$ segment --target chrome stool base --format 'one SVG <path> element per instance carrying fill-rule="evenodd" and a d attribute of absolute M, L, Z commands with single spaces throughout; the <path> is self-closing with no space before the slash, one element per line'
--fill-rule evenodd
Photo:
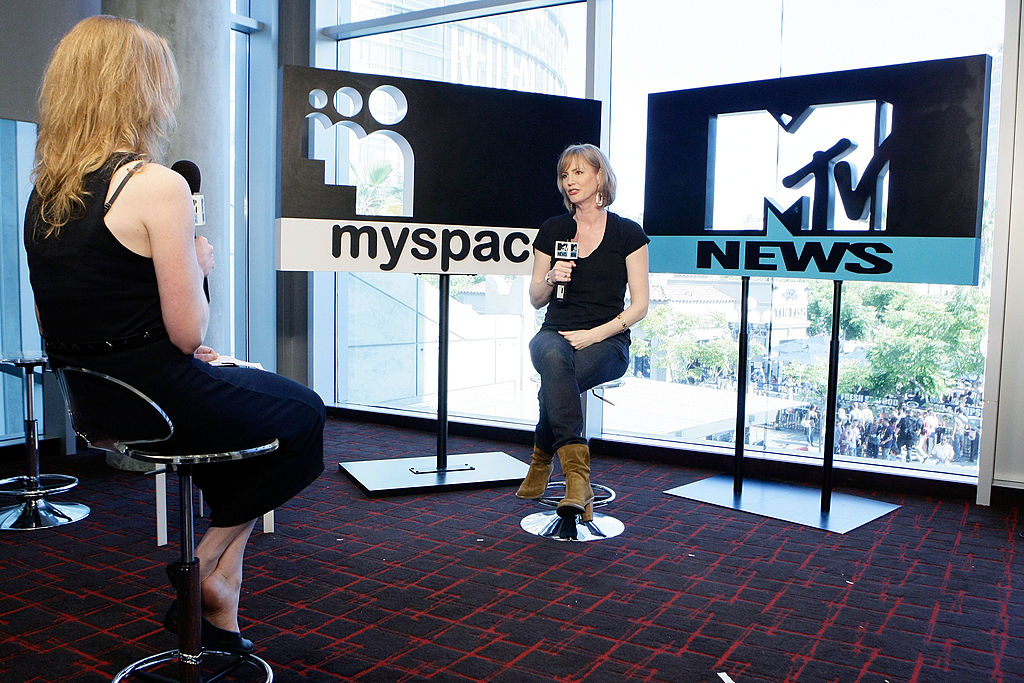
<path fill-rule="evenodd" d="M 233 680 L 269 683 L 273 682 L 273 672 L 268 663 L 261 658 L 252 654 L 242 655 L 217 651 L 205 650 L 199 655 L 202 678 L 196 680 L 211 682 L 221 680 L 245 666 L 249 666 L 255 669 L 249 676 L 241 674 Z M 181 657 L 178 650 L 171 650 L 147 657 L 132 664 L 122 670 L 112 679 L 112 683 L 123 681 L 158 681 L 175 682 L 180 680 L 176 675 Z M 211 656 L 227 657 L 231 660 L 220 662 L 218 666 L 203 667 Z M 164 667 L 171 676 L 162 675 L 150 670 Z"/>
<path fill-rule="evenodd" d="M 609 539 L 624 532 L 624 524 L 616 518 L 595 512 L 592 521 L 582 522 L 579 515 L 572 517 L 562 517 L 554 511 L 546 511 L 532 514 L 522 519 L 520 525 L 527 532 L 541 537 L 559 541 L 575 541 L 582 542 Z"/>
<path fill-rule="evenodd" d="M 0 508 L 0 531 L 25 531 L 55 527 L 79 521 L 89 515 L 90 510 L 87 506 L 77 503 L 56 503 L 40 499 L 32 499 L 19 504 Z"/>
<path fill-rule="evenodd" d="M 594 512 L 592 521 L 581 521 L 581 514 L 562 516 L 555 510 L 530 514 L 521 520 L 520 526 L 527 532 L 540 537 L 561 541 L 577 541 L 582 542 L 609 539 L 624 532 L 624 524 L 614 517 Z M 615 500 L 616 494 L 611 488 L 603 485 L 591 483 L 595 496 L 592 506 L 596 508 L 604 506 Z M 538 499 L 538 503 L 555 508 L 563 496 L 551 496 L 545 495 Z M 548 489 L 557 488 L 565 489 L 565 481 L 555 481 L 548 484 Z"/>
<path fill-rule="evenodd" d="M 77 503 L 57 503 L 45 500 L 44 496 L 69 490 L 78 484 L 78 479 L 70 475 L 56 474 L 41 474 L 36 477 L 18 476 L 0 480 L 0 495 L 13 497 L 23 502 L 0 508 L 0 531 L 15 530 L 29 530 L 50 528 L 78 521 L 89 515 L 90 510 L 87 506 Z"/>
<path fill-rule="evenodd" d="M 25 417 L 25 449 L 28 474 L 0 480 L 0 496 L 14 498 L 19 504 L 0 507 L 0 531 L 28 531 L 55 527 L 79 521 L 89 515 L 90 509 L 81 503 L 56 503 L 45 500 L 45 496 L 65 492 L 77 486 L 78 478 L 69 475 L 59 474 L 40 474 L 38 432 L 38 424 L 34 416 L 34 396 L 35 368 L 45 366 L 47 360 L 41 357 L 3 358 L 0 363 L 15 366 L 21 370 L 24 379 Z"/>

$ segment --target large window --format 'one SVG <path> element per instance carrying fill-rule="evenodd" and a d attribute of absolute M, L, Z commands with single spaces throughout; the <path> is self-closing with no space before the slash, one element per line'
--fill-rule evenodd
<path fill-rule="evenodd" d="M 620 0 L 613 5 L 611 29 L 596 22 L 594 63 L 585 68 L 587 13 L 588 3 L 510 13 L 338 41 L 336 51 L 315 66 L 578 96 L 587 91 L 586 72 L 611 81 L 590 83 L 593 92 L 610 92 L 609 153 L 621 183 L 614 211 L 643 223 L 647 96 L 656 92 L 983 53 L 994 57 L 983 241 L 991 245 L 1004 2 L 997 0 L 968 4 L 947 0 L 869 1 L 844 5 L 810 0 L 728 0 L 717 3 L 683 3 L 672 0 Z M 979 287 L 846 283 L 841 316 L 841 353 L 835 451 L 840 465 L 916 471 L 924 475 L 971 479 L 977 471 L 991 257 L 986 245 Z M 691 447 L 730 449 L 735 427 L 739 281 L 735 279 L 652 273 L 652 304 L 648 318 L 635 327 L 631 366 L 623 379 L 606 388 L 602 431 L 609 437 Z M 315 354 L 331 353 L 337 372 L 330 392 L 338 403 L 431 413 L 436 408 L 437 278 L 396 275 L 342 274 L 328 278 L 338 324 L 317 328 Z M 821 459 L 832 283 L 778 278 L 754 280 L 751 286 L 747 452 L 774 458 Z M 536 383 L 526 346 L 544 314 L 529 307 L 524 277 L 453 277 L 449 411 L 453 417 L 494 419 L 529 426 L 536 417 Z M 364 21 L 441 4 L 326 0 L 340 21 Z M 366 149 L 357 164 L 386 183 L 398 166 L 385 150 Z M 894 423 L 905 432 L 903 446 L 887 450 L 875 440 L 876 425 Z M 601 35 L 612 35 L 610 72 L 602 68 Z M 723 188 L 715 206 L 740 205 L 727 195 L 738 183 Z"/>
<path fill-rule="evenodd" d="M 987 168 L 994 169 L 1004 6 L 1000 0 L 965 5 L 958 2 L 885 2 L 878 0 L 847 5 L 800 0 L 761 2 L 737 0 L 699 6 L 663 0 L 637 0 L 615 3 L 613 42 L 611 158 L 624 185 L 615 209 L 642 222 L 647 93 L 984 53 L 994 56 Z M 841 321 L 841 352 L 835 448 L 839 461 L 966 475 L 976 474 L 984 365 L 982 338 L 987 328 L 990 254 L 984 253 L 980 287 L 853 283 L 845 285 Z M 620 387 L 608 393 L 614 404 L 604 410 L 604 432 L 687 443 L 730 446 L 734 432 L 738 285 L 734 279 L 653 274 L 652 313 L 638 327 L 633 354 L 642 361 Z M 777 279 L 752 282 L 747 452 L 821 458 L 832 297 L 831 282 Z M 994 171 L 987 176 L 983 242 L 991 244 Z M 741 187 L 730 185 L 714 204 L 728 207 L 742 204 Z M 904 433 L 886 450 L 886 424 Z"/>
<path fill-rule="evenodd" d="M 584 73 L 586 5 L 576 4 L 485 17 L 341 41 L 328 61 L 316 66 L 557 95 L 582 96 L 585 90 Z M 315 279 L 317 299 L 329 296 L 336 302 L 336 324 L 317 328 L 316 354 L 332 348 L 336 361 L 333 387 L 317 389 L 344 404 L 433 413 L 437 407 L 438 315 L 438 277 L 397 274 L 353 273 Z M 528 425 L 536 421 L 536 385 L 526 346 L 540 319 L 526 298 L 525 278 L 506 276 L 452 276 L 451 281 L 449 376 L 448 404 L 450 415 L 503 420 Z M 333 172 L 374 190 L 366 201 L 401 212 L 401 200 L 395 198 L 403 186 L 401 150 L 386 142 L 361 141 L 345 129 L 325 135 L 318 143 L 332 149 L 349 148 L 350 167 L 338 161 Z M 338 14 L 364 18 L 362 11 L 379 12 L 378 3 L 342 2 Z M 393 9 L 421 10 L 424 2 L 388 3 Z M 495 191 L 501 192 L 501 169 L 493 169 Z M 316 156 L 330 159 L 331 150 L 321 150 Z"/>

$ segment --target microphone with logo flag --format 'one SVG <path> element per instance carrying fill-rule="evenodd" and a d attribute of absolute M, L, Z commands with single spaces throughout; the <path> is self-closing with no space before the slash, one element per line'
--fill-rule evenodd
<path fill-rule="evenodd" d="M 574 261 L 578 259 L 578 243 L 574 241 L 555 241 L 555 260 Z M 567 297 L 569 282 L 557 282 L 555 285 L 554 297 L 557 302 L 564 302 Z"/>
<path fill-rule="evenodd" d="M 180 160 L 171 165 L 171 169 L 184 177 L 191 191 L 194 211 L 195 223 L 196 227 L 205 225 L 205 203 L 204 196 L 200 193 L 201 181 L 201 173 L 197 165 L 189 160 Z M 204 277 L 203 288 L 207 301 L 210 301 L 209 285 L 208 279 Z"/>

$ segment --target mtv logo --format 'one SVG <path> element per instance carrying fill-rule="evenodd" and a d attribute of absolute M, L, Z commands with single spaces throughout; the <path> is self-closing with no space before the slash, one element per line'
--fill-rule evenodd
<path fill-rule="evenodd" d="M 817 233 L 863 231 L 881 232 L 886 236 L 930 236 L 979 238 L 991 63 L 987 55 L 973 56 L 658 93 L 649 95 L 644 230 L 650 235 L 703 235 L 711 232 L 765 230 L 763 201 L 790 231 Z"/>
<path fill-rule="evenodd" d="M 884 230 L 888 175 L 885 140 L 889 137 L 892 105 L 886 102 L 870 101 L 833 104 L 811 107 L 794 116 L 766 111 L 727 113 L 713 119 L 714 168 L 711 230 L 762 230 L 766 203 L 792 229 L 814 232 Z"/>
<path fill-rule="evenodd" d="M 651 94 L 649 98 L 644 228 L 651 237 L 651 270 L 657 272 L 972 284 L 977 283 L 987 139 L 991 57 L 977 55 L 964 57 Z"/>

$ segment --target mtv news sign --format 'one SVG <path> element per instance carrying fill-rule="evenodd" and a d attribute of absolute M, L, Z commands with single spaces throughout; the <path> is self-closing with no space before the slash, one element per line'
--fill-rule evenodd
<path fill-rule="evenodd" d="M 644 227 L 651 237 L 651 270 L 703 274 L 976 284 L 978 277 L 991 59 L 975 56 L 670 92 L 650 95 Z"/>
<path fill-rule="evenodd" d="M 286 66 L 282 75 L 282 216 L 278 221 L 277 269 L 470 274 L 518 274 L 531 272 L 532 240 L 541 221 L 565 210 L 555 183 L 557 159 L 567 144 L 600 141 L 600 102 L 386 76 Z"/>

